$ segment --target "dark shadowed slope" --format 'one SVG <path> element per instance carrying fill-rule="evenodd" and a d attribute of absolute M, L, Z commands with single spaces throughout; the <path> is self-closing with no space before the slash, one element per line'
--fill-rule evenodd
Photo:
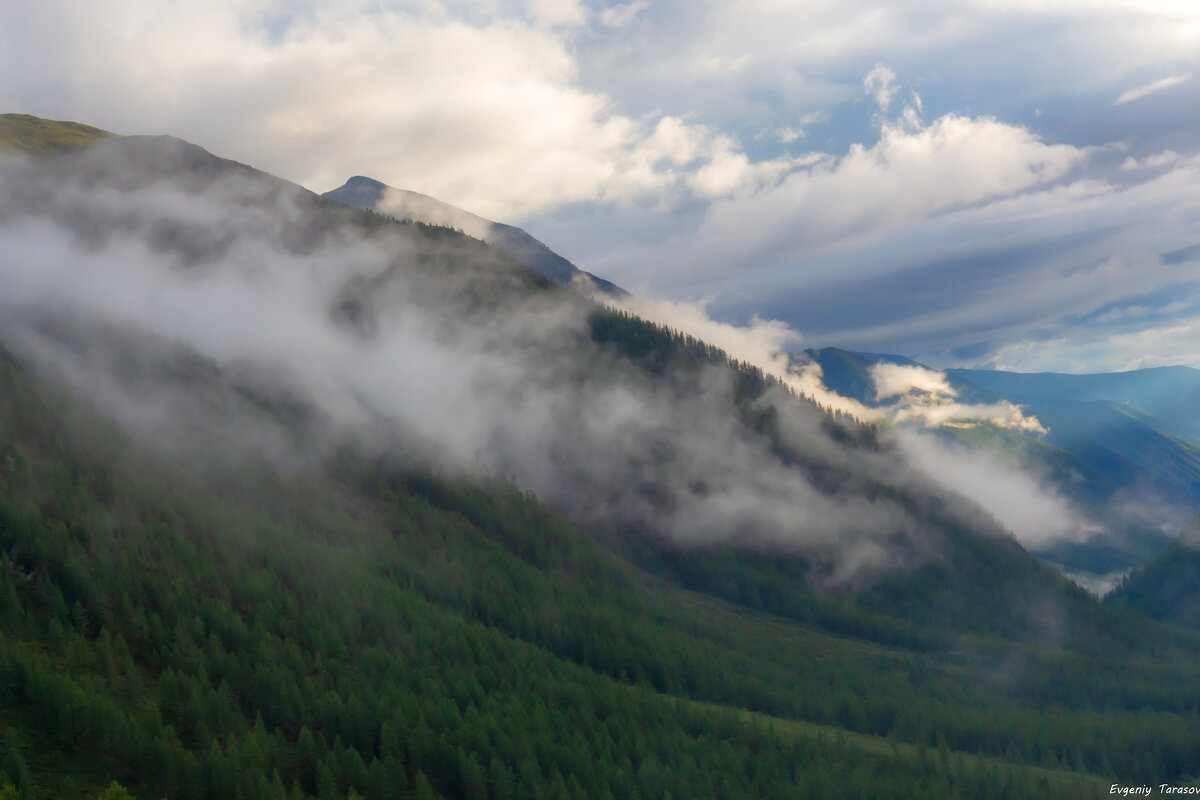
<path fill-rule="evenodd" d="M 493 222 L 423 194 L 391 187 L 367 177 L 356 176 L 349 179 L 343 186 L 322 195 L 330 200 L 394 217 L 457 229 L 502 251 L 560 285 L 569 285 L 589 294 L 621 296 L 627 293 L 610 282 L 580 269 L 520 228 Z"/>
<path fill-rule="evenodd" d="M 1195 518 L 1186 526 L 1177 541 L 1156 559 L 1130 574 L 1120 586 L 1104 599 L 1109 603 L 1138 611 L 1154 618 L 1200 629 L 1200 518 Z"/>

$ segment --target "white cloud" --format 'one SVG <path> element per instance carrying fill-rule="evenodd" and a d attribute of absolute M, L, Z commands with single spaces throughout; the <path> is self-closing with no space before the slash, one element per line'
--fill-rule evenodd
<path fill-rule="evenodd" d="M 787 350 L 801 342 L 801 336 L 783 323 L 775 320 L 754 319 L 748 326 L 739 326 L 714 320 L 708 313 L 706 301 L 692 302 L 660 300 L 634 296 L 627 296 L 609 301 L 613 306 L 672 329 L 692 336 L 724 350 L 733 359 L 757 365 L 769 374 L 782 378 L 788 373 Z"/>
<path fill-rule="evenodd" d="M 1194 151 L 1184 132 L 1200 123 L 1200 111 L 1181 103 L 1170 125 L 1108 110 L 1109 100 L 1156 68 L 1177 79 L 1200 71 L 1200 5 L 1090 0 L 1054 5 L 1006 0 L 961 2 L 951 14 L 931 0 L 885 6 L 858 0 L 835 4 L 779 3 L 774 0 L 634 0 L 609 5 L 568 0 L 447 0 L 396 4 L 219 0 L 204 4 L 48 0 L 0 5 L 0 108 L 92 123 L 124 133 L 174 133 L 228 156 L 325 190 L 358 173 L 423 192 L 497 220 L 545 224 L 531 232 L 592 271 L 663 296 L 714 295 L 716 308 L 867 275 L 896 275 L 924 257 L 980 263 L 960 232 L 990 235 L 1019 216 L 1046 243 L 1053 220 L 1066 221 L 1096 264 L 1079 210 L 1085 207 L 1146 249 L 1139 257 L 1104 230 L 1096 234 L 1129 263 L 1153 264 L 1145 238 L 1113 211 L 1152 169 L 1182 170 Z M 984 302 L 974 299 L 897 318 L 847 321 L 843 343 L 921 330 L 921 346 L 939 337 L 961 345 L 968 320 L 980 321 L 979 336 L 1012 337 L 1017 323 L 998 326 L 980 308 L 1051 308 L 1042 295 L 1082 308 L 1100 296 L 1071 277 L 1066 284 L 1087 295 L 1081 304 L 1056 287 L 1031 295 L 1015 276 Z M 1078 143 L 1112 131 L 1112 138 L 1130 141 L 1128 171 L 1097 177 L 1110 154 Z M 1164 242 L 1190 235 L 1186 190 L 1175 187 L 1174 227 L 1146 217 Z M 1108 120 L 1095 130 L 1065 129 L 1056 97 L 1080 104 Z M 1032 130 L 988 111 L 1046 108 Z M 863 92 L 890 114 L 863 115 Z M 1005 228 L 1008 244 L 1034 241 L 1022 230 Z M 977 267 L 980 282 L 1001 277 Z M 1099 187 L 1107 194 L 1071 198 Z"/>
<path fill-rule="evenodd" d="M 1200 367 L 1200 323 L 1188 322 L 1149 327 L 1127 333 L 1116 333 L 1106 330 L 1073 329 L 1058 337 L 1038 342 L 1018 341 L 1001 347 L 993 356 L 997 368 L 1024 371 L 1045 371 L 1088 372 L 1102 370 L 1117 371 L 1176 365 Z"/>
<path fill-rule="evenodd" d="M 601 11 L 601 21 L 605 26 L 618 28 L 627 25 L 650 6 L 649 0 L 632 0 L 632 2 L 611 6 Z"/>
<path fill-rule="evenodd" d="M 828 122 L 828 113 L 823 111 L 818 111 L 805 114 L 798 119 L 795 124 L 788 125 L 778 128 L 763 130 L 758 134 L 758 138 L 772 138 L 783 144 L 792 144 L 805 138 L 807 134 L 807 128 L 812 125 Z"/>
<path fill-rule="evenodd" d="M 877 63 L 869 73 L 863 78 L 863 85 L 865 93 L 873 96 L 881 112 L 886 112 L 892 100 L 899 90 L 895 73 L 883 64 Z"/>
<path fill-rule="evenodd" d="M 681 302 L 632 296 L 607 301 L 612 305 L 668 328 L 694 337 L 721 349 L 733 359 L 754 365 L 789 388 L 814 400 L 823 406 L 865 420 L 883 419 L 886 413 L 830 391 L 824 384 L 820 364 L 802 359 L 793 359 L 790 354 L 802 343 L 802 335 L 778 320 L 754 318 L 747 325 L 741 326 L 715 320 L 708 314 L 708 301 Z"/>
<path fill-rule="evenodd" d="M 1085 589 L 1098 597 L 1103 597 L 1120 585 L 1131 570 L 1127 569 L 1101 574 L 1063 569 L 1063 575 Z"/>
<path fill-rule="evenodd" d="M 1163 303 L 1194 295 L 1200 276 L 1200 260 L 1158 257 L 1200 244 L 1200 159 L 1153 151 L 1136 162 L 1155 169 L 1144 175 L 1119 169 L 1121 148 L 1082 148 L 1044 143 L 1026 129 L 991 120 L 955 118 L 916 132 L 894 128 L 877 145 L 790 175 L 755 195 L 718 200 L 709 212 L 692 247 L 686 239 L 637 252 L 638 260 L 663 264 L 658 291 L 676 281 L 703 279 L 719 313 L 757 309 L 803 328 L 810 346 L 835 345 L 861 350 L 905 353 L 932 364 L 988 363 L 998 351 L 1004 363 L 1026 369 L 1106 370 L 1152 356 L 1158 363 L 1195 363 L 1199 349 L 1190 337 L 1157 342 L 1122 339 L 1142 328 L 1176 328 L 1191 321 Z M 1176 316 L 1158 320 L 1145 315 L 1113 325 L 1087 315 L 1102 313 L 1118 301 L 1156 291 L 1160 299 L 1137 302 Z M 947 350 L 970 345 L 973 355 L 948 355 Z M 737 301 L 721 301 L 722 292 L 738 292 Z"/>
<path fill-rule="evenodd" d="M 766 161 L 753 162 L 728 139 L 721 137 L 713 142 L 711 151 L 706 163 L 699 167 L 687 180 L 687 184 L 698 197 L 709 199 L 725 197 L 741 192 L 751 192 L 776 183 L 783 176 L 795 169 L 822 159 L 822 155 L 809 155 L 796 158 L 782 158 Z"/>
<path fill-rule="evenodd" d="M 919 365 L 878 362 L 869 367 L 869 374 L 874 384 L 876 397 L 880 402 L 895 398 L 899 401 L 886 407 L 887 417 L 896 425 L 916 425 L 927 428 L 975 426 L 982 422 L 998 427 L 1038 434 L 1049 432 L 1035 417 L 1026 415 L 1020 407 L 1006 400 L 988 404 L 971 404 L 956 402 L 958 392 L 950 385 L 946 373 L 926 368 Z"/>
<path fill-rule="evenodd" d="M 896 435 L 906 459 L 936 481 L 973 500 L 1000 520 L 1023 544 L 1034 547 L 1061 540 L 1080 540 L 1097 531 L 1082 521 L 1068 503 L 1057 494 L 1041 476 L 997 454 L 945 443 L 923 431 L 936 427 L 973 425 L 983 422 L 1036 434 L 1047 433 L 1040 423 L 1007 401 L 991 405 L 973 405 L 947 402 L 956 395 L 945 374 L 915 365 L 875 364 L 869 369 L 880 399 L 900 396 L 900 404 L 880 408 L 868 406 L 828 390 L 818 363 L 791 360 L 785 352 L 799 344 L 801 337 L 780 321 L 755 319 L 743 327 L 712 320 L 704 303 L 679 303 L 630 297 L 616 304 L 631 312 L 724 349 L 732 358 L 754 364 L 787 386 L 828 408 L 865 420 L 887 420 L 897 426 Z"/>
<path fill-rule="evenodd" d="M 527 0 L 527 9 L 531 17 L 537 24 L 558 27 L 571 27 L 583 25 L 588 20 L 588 9 L 578 0 Z"/>
<path fill-rule="evenodd" d="M 1123 104 L 1137 100 L 1149 95 L 1182 83 L 1188 80 L 1192 77 L 1190 73 L 1167 77 L 1159 80 L 1122 93 L 1114 102 L 1113 106 Z"/>
<path fill-rule="evenodd" d="M 680 117 L 664 116 L 657 123 L 652 134 L 645 143 L 642 152 L 653 163 L 665 160 L 677 165 L 687 164 L 702 157 L 708 144 L 709 137 L 706 130 L 694 124 L 690 124 Z"/>
<path fill-rule="evenodd" d="M 1200 37 L 1200 8 L 1191 2 L 1162 8 L 1137 2 L 1056 4 L 971 1 L 948 4 L 922 0 L 888 4 L 859 0 L 835 3 L 783 3 L 773 0 L 662 0 L 655 7 L 663 24 L 634 50 L 616 42 L 611 49 L 625 57 L 626 68 L 613 77 L 623 97 L 646 97 L 648 109 L 676 99 L 705 116 L 771 112 L 777 100 L 792 108 L 820 99 L 841 103 L 862 95 L 861 78 L 878 62 L 912 80 L 925 79 L 937 85 L 941 95 L 948 89 L 973 96 L 972 105 L 1001 96 L 1003 108 L 1095 91 L 1106 91 L 1129 76 L 1167 63 L 1194 62 Z M 681 70 L 688 60 L 702 52 L 712 59 L 747 58 L 738 74 L 694 85 Z"/>
<path fill-rule="evenodd" d="M 964 428 L 974 427 L 984 422 L 997 427 L 1039 435 L 1043 435 L 1049 432 L 1036 417 L 1027 415 L 1020 407 L 1008 401 L 989 404 L 965 404 L 943 401 L 937 398 L 911 397 L 895 408 L 890 415 L 891 420 L 898 425 L 917 425 L 927 428 L 949 427 Z"/>
<path fill-rule="evenodd" d="M 1130 156 L 1121 164 L 1121 169 L 1127 171 L 1139 169 L 1154 169 L 1175 164 L 1181 160 L 1181 154 L 1169 149 L 1156 154 L 1149 155 L 1139 161 Z"/>
<path fill-rule="evenodd" d="M 1036 548 L 1058 541 L 1082 541 L 1099 530 L 1081 518 L 1068 502 L 1055 492 L 1047 481 L 1023 467 L 998 455 L 943 442 L 931 436 L 909 431 L 900 431 L 898 435 L 908 459 L 933 479 L 971 499 L 990 512 L 1026 546 Z"/>
<path fill-rule="evenodd" d="M 686 162 L 661 151 L 661 137 L 672 126 L 676 143 L 691 136 L 695 156 L 717 154 L 726 162 L 737 157 L 730 140 L 702 125 L 664 114 L 638 120 L 617 113 L 610 96 L 580 88 L 568 27 L 586 23 L 586 8 L 573 0 L 542 0 L 528 6 L 536 25 L 501 18 L 466 21 L 437 6 L 423 13 L 323 7 L 272 29 L 260 20 L 271 7 L 246 0 L 179 7 L 168 13 L 149 0 L 133 0 L 111 9 L 62 0 L 0 11 L 0 29 L 27 31 L 29 41 L 0 51 L 0 75 L 22 75 L 21 82 L 0 80 L 0 99 L 17 109 L 55 118 L 77 119 L 126 133 L 178 134 L 217 152 L 323 190 L 355 174 L 367 174 L 393 185 L 424 192 L 492 218 L 511 220 L 539 210 L 580 202 L 623 203 L 676 191 L 686 176 L 671 166 Z M 54 59 L 40 57 L 51 45 L 36 34 L 53 29 Z"/>
<path fill-rule="evenodd" d="M 805 137 L 804 129 L 790 126 L 777 130 L 775 133 L 776 138 L 783 144 L 791 144 Z"/>
<path fill-rule="evenodd" d="M 870 366 L 870 374 L 876 389 L 876 397 L 881 400 L 888 398 L 907 394 L 914 390 L 953 397 L 957 392 L 948 384 L 946 374 L 915 365 L 880 362 Z"/>
<path fill-rule="evenodd" d="M 291 465 L 355 443 L 403 464 L 432 464 L 452 474 L 504 475 L 582 524 L 631 525 L 685 542 L 778 547 L 815 556 L 839 581 L 868 570 L 895 570 L 924 560 L 937 545 L 927 540 L 930 516 L 889 500 L 901 495 L 943 519 L 965 521 L 981 534 L 1002 535 L 996 526 L 910 469 L 896 448 L 846 448 L 811 407 L 769 390 L 757 402 L 778 412 L 782 436 L 825 476 L 839 472 L 868 478 L 831 489 L 781 457 L 765 437 L 749 434 L 734 410 L 733 375 L 727 370 L 698 370 L 683 381 L 656 380 L 591 348 L 581 299 L 562 293 L 508 296 L 499 307 L 461 295 L 459 281 L 488 283 L 498 265 L 480 251 L 444 239 L 438 245 L 405 226 L 385 226 L 364 242 L 302 197 L 238 171 L 174 182 L 160 177 L 195 154 L 164 142 L 114 143 L 80 154 L 74 163 L 0 158 L 0 209 L 15 212 L 0 216 L 0 341 L 27 362 L 86 394 L 93 405 L 163 449 L 180 448 L 193 464 L 206 458 L 278 457 Z M 768 355 L 790 335 L 776 323 L 755 324 L 748 356 Z M 457 264 L 449 273 L 405 268 L 413 249 Z M 722 336 L 731 332 L 703 320 L 703 309 L 667 309 Z M 350 324 L 339 310 L 360 298 L 365 325 Z M 280 422 L 278 408 L 295 409 L 306 425 Z M 192 366 L 213 379 L 196 381 Z M 726 344 L 746 342 L 745 331 Z"/>
<path fill-rule="evenodd" d="M 825 251 L 863 245 L 894 227 L 993 199 L 1023 192 L 1055 181 L 1086 160 L 1089 150 L 1045 143 L 1026 128 L 1001 123 L 992 118 L 969 118 L 947 114 L 923 128 L 885 124 L 879 142 L 871 146 L 855 145 L 841 158 L 812 156 L 771 182 L 742 164 L 727 165 L 715 157 L 710 170 L 725 167 L 751 184 L 759 177 L 759 191 L 738 194 L 718 192 L 719 182 L 697 188 L 721 199 L 711 205 L 695 234 L 664 246 L 629 250 L 604 265 L 620 283 L 628 272 L 641 272 L 640 263 L 661 264 L 659 271 L 649 276 L 651 292 L 676 284 L 737 274 L 741 279 L 779 269 L 782 262 L 794 265 L 785 277 L 797 278 L 806 258 Z M 872 268 L 887 269 L 887 261 L 879 261 Z"/>

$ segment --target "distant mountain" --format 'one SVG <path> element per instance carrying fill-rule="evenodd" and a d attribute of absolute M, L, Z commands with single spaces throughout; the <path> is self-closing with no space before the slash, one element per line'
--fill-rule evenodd
<path fill-rule="evenodd" d="M 354 176 L 341 187 L 322 194 L 326 198 L 346 205 L 396 217 L 456 229 L 501 251 L 558 284 L 570 286 L 588 294 L 622 296 L 628 293 L 611 282 L 580 269 L 520 228 L 491 221 L 426 195 L 392 187 L 367 177 Z"/>
<path fill-rule="evenodd" d="M 805 355 L 821 366 L 824 385 L 833 392 L 868 405 L 876 405 L 878 401 L 875 384 L 870 372 L 872 365 L 882 363 L 930 368 L 908 357 L 888 354 L 853 352 L 834 347 L 806 350 Z M 1001 395 L 969 382 L 954 379 L 952 374 L 948 383 L 958 392 L 959 400 L 975 403 L 989 403 L 1004 399 Z"/>
<path fill-rule="evenodd" d="M 1185 436 L 1200 442 L 1200 370 L 1181 366 L 1170 366 L 1110 373 L 1088 374 L 1024 373 L 983 370 L 951 369 L 948 373 L 1007 397 L 1016 397 L 1093 402 L 1102 401 L 1136 408 L 1145 421 L 1169 435 Z"/>
<path fill-rule="evenodd" d="M 1123 372 L 1095 374 L 1021 373 L 980 370 L 947 370 L 947 374 L 956 381 L 981 387 L 1031 410 L 1050 430 L 1047 441 L 1082 457 L 1118 482 L 1139 493 L 1147 504 L 1168 504 L 1181 509 L 1184 521 L 1200 507 L 1200 415 L 1200 371 L 1186 367 L 1166 367 Z"/>
<path fill-rule="evenodd" d="M 1200 406 L 1200 371 L 1181 366 L 1111 374 L 1077 375 L 1051 373 L 1027 374 L 981 370 L 946 369 L 947 382 L 963 403 L 988 404 L 1006 400 L 1019 406 L 1049 429 L 1046 434 L 1036 436 L 985 426 L 943 429 L 940 435 L 1003 453 L 1046 473 L 1059 493 L 1090 513 L 1103 531 L 1085 542 L 1061 542 L 1036 552 L 1045 559 L 1082 573 L 1105 574 L 1136 567 L 1159 554 L 1172 540 L 1179 524 L 1200 508 L 1200 424 L 1190 411 Z M 827 347 L 805 353 L 822 367 L 824 383 L 831 390 L 869 405 L 879 404 L 869 368 L 879 362 L 924 366 L 903 356 L 857 353 Z"/>

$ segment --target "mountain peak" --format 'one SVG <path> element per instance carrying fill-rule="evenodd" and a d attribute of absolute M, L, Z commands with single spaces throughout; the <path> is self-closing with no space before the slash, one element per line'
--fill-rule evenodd
<path fill-rule="evenodd" d="M 382 191 L 388 188 L 387 185 L 377 180 L 364 176 L 353 176 L 346 181 L 343 188 L 369 188 L 378 189 Z"/>
<path fill-rule="evenodd" d="M 489 220 L 425 194 L 391 187 L 377 180 L 362 175 L 352 177 L 340 187 L 322 195 L 329 200 L 403 219 L 456 229 L 497 249 L 558 284 L 572 287 L 587 295 L 595 294 L 622 296 L 628 293 L 612 283 L 582 270 L 522 229 Z"/>

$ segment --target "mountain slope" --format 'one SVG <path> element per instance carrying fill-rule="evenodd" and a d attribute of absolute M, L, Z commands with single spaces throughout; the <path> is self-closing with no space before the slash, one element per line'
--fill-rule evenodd
<path fill-rule="evenodd" d="M 1156 559 L 1131 573 L 1105 600 L 1112 605 L 1135 610 L 1154 618 L 1200 629 L 1200 534 L 1200 518 L 1195 518 L 1185 527 L 1178 540 Z"/>
<path fill-rule="evenodd" d="M 343 186 L 322 194 L 325 198 L 354 207 L 377 212 L 400 219 L 406 219 L 455 229 L 489 244 L 558 284 L 571 286 L 589 294 L 621 296 L 627 293 L 614 284 L 580 269 L 520 228 L 493 222 L 420 193 L 391 187 L 360 175 L 349 179 Z"/>
<path fill-rule="evenodd" d="M 28 115 L 8 113 L 0 115 L 0 148 L 31 154 L 58 152 L 84 147 L 115 135 L 106 131 L 79 123 L 46 120 Z"/>
<path fill-rule="evenodd" d="M 237 797 L 983 797 L 1092 796 L 1108 781 L 1176 780 L 1200 770 L 1198 635 L 1101 605 L 1028 554 L 989 517 L 908 466 L 885 431 L 832 416 L 714 348 L 568 293 L 492 247 L 448 229 L 394 221 L 340 205 L 177 140 L 129 137 L 55 159 L 3 166 L 0 201 L 0 613 L 0 772 L 29 798 L 79 796 L 117 778 L 142 796 Z M 855 734 L 831 739 L 808 735 L 816 725 Z"/>
<path fill-rule="evenodd" d="M 1 404 L 5 474 L 0 486 L 0 535 L 10 559 L 0 578 L 0 723 L 6 727 L 2 769 L 27 798 L 68 796 L 115 777 L 143 796 L 245 797 L 324 796 L 340 787 L 370 798 L 413 792 L 417 796 L 685 796 L 690 797 L 895 796 L 904 791 L 971 798 L 999 784 L 998 796 L 1023 797 L 1050 778 L 1063 796 L 1090 796 L 1098 783 L 1081 774 L 1027 770 L 1003 756 L 1014 730 L 995 729 L 995 717 L 959 706 L 985 697 L 949 665 L 926 664 L 920 689 L 909 687 L 905 656 L 719 606 L 644 577 L 505 485 L 469 487 L 347 458 L 332 472 L 281 477 L 255 467 L 199 478 L 144 452 L 88 412 L 27 378 L 19 365 L 4 360 Z M 955 750 L 983 735 L 989 757 L 967 770 L 913 750 L 796 736 L 690 698 L 916 742 L 935 735 L 919 719 L 951 721 L 937 733 Z M 1096 757 L 1114 758 L 1125 775 L 1144 768 L 1119 756 L 1123 735 L 1114 727 Z M 1066 741 L 1052 738 L 1028 750 L 1032 765 Z M 1166 732 L 1141 727 L 1136 734 L 1153 746 Z M 1056 719 L 1082 725 L 1085 714 L 1057 711 Z M 1037 713 L 1009 700 L 1013 717 Z"/>
<path fill-rule="evenodd" d="M 182 441 L 189 449 L 232 447 L 271 431 L 269 445 L 295 458 L 324 460 L 330 450 L 361 439 L 362 419 L 385 419 L 371 437 L 414 462 L 513 476 L 545 502 L 601 536 L 619 543 L 633 532 L 642 540 L 796 556 L 810 572 L 801 592 L 830 587 L 850 597 L 888 572 L 919 585 L 935 583 L 976 599 L 950 606 L 937 594 L 913 593 L 903 612 L 912 619 L 937 612 L 941 627 L 1022 635 L 1036 622 L 1021 614 L 994 614 L 992 593 L 1038 591 L 1070 606 L 1079 599 L 1031 559 L 985 513 L 913 473 L 893 444 L 873 430 L 830 417 L 745 365 L 732 365 L 720 351 L 625 315 L 604 312 L 572 293 L 559 291 L 494 248 L 444 228 L 390 222 L 323 199 L 291 184 L 168 137 L 121 137 L 76 154 L 20 167 L 7 185 L 29 184 L 44 192 L 82 178 L 88 186 L 115 186 L 135 202 L 114 207 L 111 193 L 101 191 L 90 205 L 29 204 L 21 192 L 10 206 L 79 238 L 102 257 L 116 245 L 120 257 L 87 268 L 117 270 L 118 286 L 152 283 L 155 299 L 223 322 L 219 331 L 202 315 L 199 327 L 158 315 L 138 299 L 102 298 L 106 275 L 94 286 L 79 283 L 87 273 L 57 275 L 39 263 L 30 272 L 59 295 L 51 308 L 9 297 L 10 341 L 51 376 L 95 397 L 103 409 L 139 433 L 177 437 L 176 431 L 143 428 L 156 414 L 128 418 L 129 408 L 149 402 L 186 417 L 200 436 Z M 286 320 L 286 335 L 276 341 L 255 323 L 231 352 L 230 283 L 250 318 Z M 429 399 L 404 385 L 435 380 L 455 359 L 487 365 Z M 315 294 L 299 303 L 310 329 L 293 318 L 294 277 L 312 269 Z M 466 462 L 441 454 L 467 424 L 492 424 L 463 448 Z M 275 362 L 295 358 L 290 340 L 299 333 L 306 343 L 303 373 L 290 375 Z M 18 253 L 3 262 L 5 280 L 28 280 Z M 450 390 L 474 392 L 449 415 L 439 415 Z M 627 406 L 617 425 L 592 426 L 616 404 Z M 377 369 L 402 369 L 394 383 L 375 384 Z M 436 309 L 428 331 L 409 328 L 427 309 Z M 434 360 L 407 364 L 407 353 L 430 348 Z M 360 274 L 342 257 L 366 251 Z M 350 381 L 344 396 L 328 394 L 334 381 Z M 692 427 L 674 427 L 661 420 L 681 417 Z M 178 188 L 188 199 L 163 203 Z M 136 198 L 151 189 L 154 207 Z M 907 592 L 892 579 L 887 592 Z M 347 375 L 346 362 L 363 364 Z"/>
<path fill-rule="evenodd" d="M 1001 693 L 991 688 L 991 661 L 1011 659 L 1002 643 L 976 641 L 964 674 L 961 652 L 924 647 L 912 656 L 729 606 L 645 578 L 505 485 L 472 487 L 346 457 L 326 472 L 277 477 L 268 465 L 196 476 L 141 449 L 85 409 L 29 379 L 20 365 L 4 361 L 0 415 L 6 473 L 0 485 L 0 535 L 12 561 L 3 576 L 0 675 L 8 676 L 10 763 L 30 765 L 28 797 L 116 777 L 143 793 L 226 797 L 324 793 L 332 781 L 370 797 L 428 787 L 449 796 L 472 796 L 484 784 L 490 796 L 530 796 L 561 779 L 572 797 L 638 791 L 643 795 L 785 797 L 802 789 L 816 796 L 897 796 L 906 791 L 944 796 L 1029 796 L 1051 774 L 1058 796 L 1092 796 L 1097 785 L 1079 773 L 1024 771 L 1019 764 L 1050 765 L 1083 741 L 1074 764 L 1124 775 L 1177 774 L 1130 758 L 1134 744 L 1171 754 L 1175 708 L 1194 701 L 1195 687 L 1169 651 L 1175 635 L 1107 619 L 1135 637 L 1127 644 L 1105 637 L 1106 669 L 1075 675 L 1072 656 L 1018 648 L 1024 659 L 1047 659 Z M 903 742 L 946 741 L 946 765 L 911 749 L 805 739 L 731 718 L 714 709 L 669 703 L 660 693 L 830 724 Z M 1122 675 L 1122 701 L 1164 710 L 1163 727 L 1098 718 L 1083 703 L 1114 697 L 1099 676 Z M 736 553 L 712 554 L 709 570 L 760 597 L 765 584 Z M 1159 656 L 1151 668 L 1112 660 L 1116 654 L 1147 646 Z M 885 634 L 884 621 L 861 616 L 848 632 Z M 996 759 L 962 771 L 961 748 Z M 718 740 L 753 760 L 737 762 L 710 750 Z M 66 774 L 54 767 L 57 750 L 77 757 Z M 1037 704 L 1057 697 L 1053 728 Z M 1059 731 L 1029 741 L 1021 730 Z M 93 743 L 81 766 L 75 745 Z M 1169 770 L 1191 769 L 1190 762 L 1171 760 Z"/>

